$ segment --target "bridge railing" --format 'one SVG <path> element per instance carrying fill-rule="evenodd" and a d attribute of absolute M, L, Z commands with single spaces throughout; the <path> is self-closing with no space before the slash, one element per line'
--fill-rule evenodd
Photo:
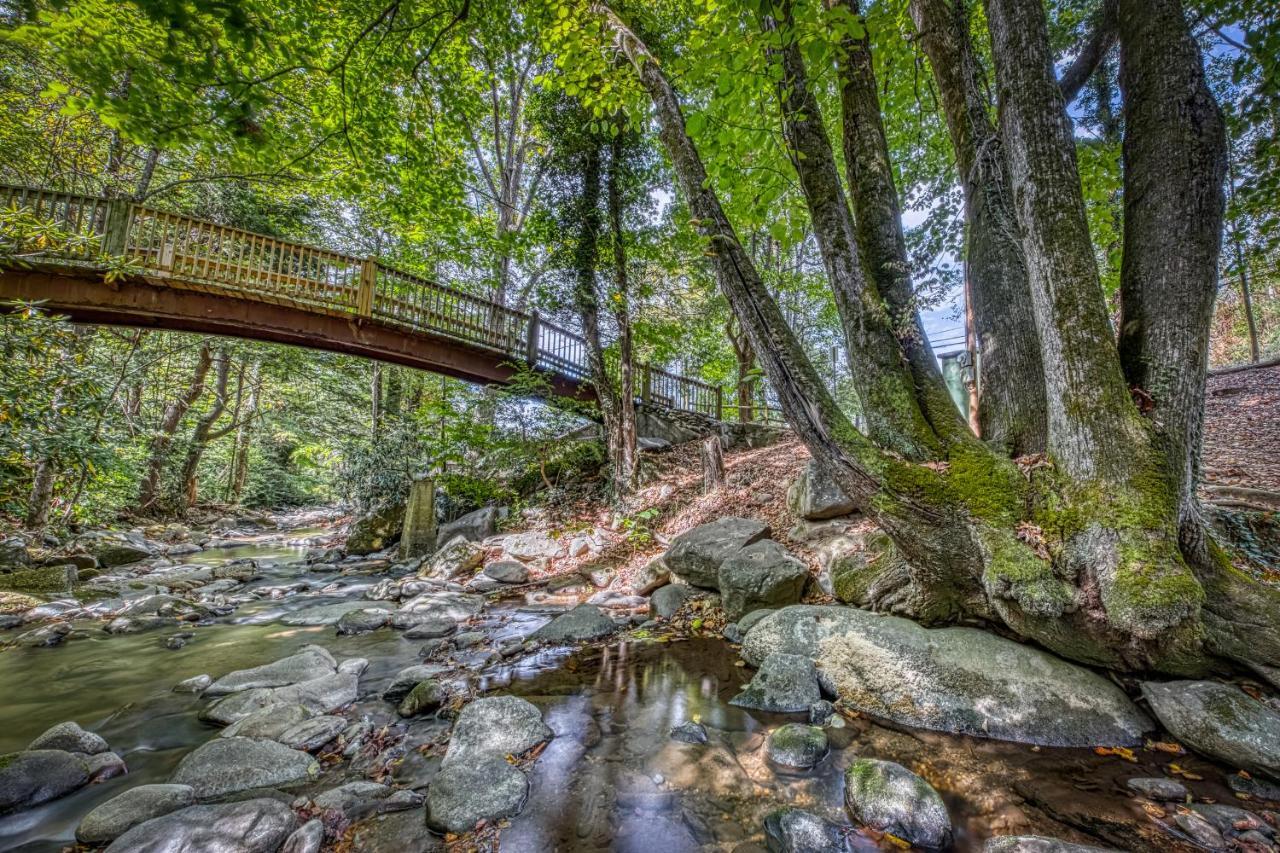
<path fill-rule="evenodd" d="M 22 247 L 23 253 L 76 264 L 99 265 L 106 256 L 123 257 L 148 279 L 171 287 L 220 293 L 263 302 L 286 303 L 313 310 L 394 325 L 479 346 L 576 381 L 590 381 L 586 341 L 580 336 L 543 319 L 376 261 L 261 234 L 120 199 L 0 184 L 0 210 L 18 210 L 62 238 Z M 721 418 L 725 412 L 719 387 L 652 366 L 640 365 L 642 400 Z M 0 244 L 12 236 L 0 233 Z"/>

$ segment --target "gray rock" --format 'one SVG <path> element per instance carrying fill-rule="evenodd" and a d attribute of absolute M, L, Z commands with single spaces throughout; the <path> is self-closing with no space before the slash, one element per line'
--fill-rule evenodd
<path fill-rule="evenodd" d="M 331 742 L 348 727 L 349 721 L 342 717 L 330 715 L 321 715 L 301 722 L 284 731 L 276 740 L 289 748 L 306 752 L 312 752 Z"/>
<path fill-rule="evenodd" d="M 505 758 L 507 754 L 519 756 L 552 737 L 554 732 L 544 723 L 538 708 L 525 700 L 514 696 L 495 696 L 475 700 L 463 708 L 455 724 L 444 761 L 445 766 L 473 761 L 481 757 Z"/>
<path fill-rule="evenodd" d="M 201 674 L 184 680 L 175 685 L 173 689 L 176 692 L 201 693 L 213 682 L 212 676 L 205 674 Z"/>
<path fill-rule="evenodd" d="M 221 696 L 255 688 L 269 688 L 295 684 L 333 673 L 336 669 L 336 661 L 328 651 L 318 646 L 305 646 L 295 654 L 261 666 L 235 671 L 214 681 L 204 692 L 207 696 Z"/>
<path fill-rule="evenodd" d="M 482 596 L 442 590 L 425 592 L 403 603 L 396 615 L 409 614 L 418 620 L 445 619 L 457 622 L 465 620 L 479 613 L 485 604 Z"/>
<path fill-rule="evenodd" d="M 201 720 L 218 725 L 227 725 L 263 709 L 278 706 L 300 704 L 317 714 L 330 713 L 355 701 L 358 695 L 358 676 L 352 673 L 336 672 L 330 675 L 277 688 L 256 688 L 227 696 L 200 712 Z"/>
<path fill-rule="evenodd" d="M 670 732 L 670 737 L 677 741 L 690 744 L 706 744 L 708 740 L 708 734 L 706 728 L 701 723 L 694 721 L 687 721 L 672 728 Z"/>
<path fill-rule="evenodd" d="M 414 808 L 423 805 L 422 795 L 412 791 L 395 789 L 389 786 L 369 781 L 360 780 L 348 783 L 315 796 L 311 803 L 317 810 L 346 822 L 355 822 L 374 815 Z"/>
<path fill-rule="evenodd" d="M 1277 831 L 1255 814 L 1235 806 L 1219 804 L 1193 803 L 1188 807 L 1211 824 L 1224 836 L 1232 837 L 1247 831 L 1259 832 L 1269 838 L 1273 838 Z"/>
<path fill-rule="evenodd" d="M 1028 835 L 1024 836 L 1002 836 L 989 839 L 983 847 L 983 853 L 1119 853 L 1111 848 L 1104 848 L 1067 842 L 1048 837 Z"/>
<path fill-rule="evenodd" d="M 428 831 L 423 810 L 414 810 L 378 816 L 357 824 L 351 831 L 352 853 L 445 853 L 446 847 L 444 840 Z"/>
<path fill-rule="evenodd" d="M 468 513 L 451 522 L 446 523 L 439 528 L 437 541 L 447 543 L 458 537 L 473 542 L 479 542 L 496 534 L 498 519 L 498 507 L 489 506 Z"/>
<path fill-rule="evenodd" d="M 86 785 L 90 780 L 89 768 L 81 757 L 62 750 L 33 750 L 0 756 L 0 814 L 26 809 L 63 796 Z"/>
<path fill-rule="evenodd" d="M 770 853 L 845 853 L 849 850 L 843 826 L 799 809 L 784 808 L 771 813 L 765 818 L 764 825 L 767 846 Z"/>
<path fill-rule="evenodd" d="M 219 733 L 221 737 L 244 737 L 277 740 L 287 731 L 297 725 L 317 715 L 302 705 L 276 705 L 260 709 L 249 715 L 230 724 Z"/>
<path fill-rule="evenodd" d="M 771 536 L 769 525 L 757 520 L 729 517 L 696 527 L 681 534 L 674 539 L 664 558 L 664 562 L 670 571 L 692 585 L 707 588 L 717 588 L 719 568 L 723 561 L 748 545 Z"/>
<path fill-rule="evenodd" d="M 284 615 L 280 620 L 283 624 L 293 626 L 317 626 L 334 625 L 348 612 L 367 608 L 368 604 L 363 601 L 348 601 L 337 603 L 307 607 Z"/>
<path fill-rule="evenodd" d="M 386 625 L 390 620 L 392 613 L 389 609 L 374 607 L 348 611 L 341 616 L 336 624 L 336 634 L 341 635 L 353 635 L 365 633 L 376 630 Z"/>
<path fill-rule="evenodd" d="M 272 741 L 235 737 L 213 739 L 185 756 L 172 774 L 170 783 L 191 785 L 198 799 L 209 800 L 252 789 L 293 786 L 312 781 L 319 773 L 320 767 L 310 755 Z"/>
<path fill-rule="evenodd" d="M 129 789 L 96 807 L 83 818 L 76 831 L 76 839 L 84 844 L 105 845 L 139 824 L 195 804 L 195 791 L 188 785 L 150 784 Z"/>
<path fill-rule="evenodd" d="M 740 630 L 744 636 L 748 632 L 759 622 L 774 612 L 772 609 L 759 609 L 751 612 L 739 619 L 737 623 Z"/>
<path fill-rule="evenodd" d="M 617 625 L 597 607 L 584 603 L 557 617 L 533 633 L 531 639 L 554 643 L 571 643 L 599 639 L 617 631 Z"/>
<path fill-rule="evenodd" d="M 1213 850 L 1226 849 L 1226 842 L 1221 832 L 1201 816 L 1194 813 L 1178 813 L 1173 816 L 1174 823 L 1198 845 Z"/>
<path fill-rule="evenodd" d="M 319 853 L 323 845 L 325 835 L 324 824 L 320 819 L 313 819 L 308 821 L 292 833 L 285 841 L 278 853 Z"/>
<path fill-rule="evenodd" d="M 650 610 L 653 615 L 661 619 L 672 619 L 692 594 L 688 586 L 681 584 L 670 584 L 660 588 L 653 593 L 650 599 Z"/>
<path fill-rule="evenodd" d="M 441 665 L 426 664 L 409 666 L 397 672 L 391 683 L 382 694 L 383 700 L 394 704 L 398 703 L 420 682 L 437 677 L 448 669 Z"/>
<path fill-rule="evenodd" d="M 775 764 L 788 768 L 809 769 L 821 761 L 828 751 L 828 740 L 825 732 L 820 727 L 798 723 L 788 723 L 771 732 L 766 741 L 765 748 L 767 758 Z"/>
<path fill-rule="evenodd" d="M 480 645 L 486 641 L 487 636 L 484 632 L 478 631 L 468 631 L 455 634 L 452 640 L 453 648 L 460 649 L 464 649 Z"/>
<path fill-rule="evenodd" d="M 434 639 L 446 637 L 456 632 L 458 623 L 448 619 L 434 618 L 424 618 L 421 622 L 407 629 L 404 634 L 406 639 Z"/>
<path fill-rule="evenodd" d="M 1276 802 L 1280 802 L 1280 785 L 1258 778 L 1242 776 L 1238 774 L 1231 774 L 1227 776 L 1228 786 L 1235 792 L 1244 794 L 1253 799 Z"/>
<path fill-rule="evenodd" d="M 528 581 L 529 573 L 524 564 L 514 560 L 501 560 L 490 563 L 484 567 L 483 574 L 488 577 L 498 582 L 512 584 L 520 584 Z"/>
<path fill-rule="evenodd" d="M 811 725 L 826 726 L 836 714 L 836 708 L 832 703 L 826 700 L 819 700 L 811 705 L 808 710 L 809 721 Z"/>
<path fill-rule="evenodd" d="M 98 735 L 84 730 L 77 723 L 69 721 L 55 725 L 33 740 L 28 746 L 27 750 L 59 750 L 92 755 L 107 751 L 109 747 L 106 741 Z"/>
<path fill-rule="evenodd" d="M 472 574 L 481 566 L 485 557 L 485 548 L 460 536 L 456 536 L 451 540 L 441 539 L 445 544 L 434 553 L 419 570 L 419 577 L 449 580 Z"/>
<path fill-rule="evenodd" d="M 19 537 L 7 537 L 0 540 L 0 567 L 7 567 L 12 568 L 29 566 L 32 561 L 25 541 Z"/>
<path fill-rule="evenodd" d="M 403 698 L 399 703 L 397 709 L 398 715 L 404 718 L 409 718 L 437 710 L 447 698 L 447 691 L 441 683 L 434 679 L 427 679 L 416 684 Z"/>
<path fill-rule="evenodd" d="M 460 833 L 470 830 L 481 820 L 491 821 L 518 814 L 527 798 L 528 781 L 524 773 L 501 758 L 487 758 L 474 763 L 458 763 L 446 765 L 428 788 L 426 800 L 427 825 L 436 831 Z"/>
<path fill-rule="evenodd" d="M 1137 745 L 1154 724 L 1109 680 L 1043 651 L 972 628 L 926 629 L 911 621 L 846 607 L 795 605 L 775 612 L 753 626 L 744 639 L 742 654 L 751 663 L 778 652 L 800 655 L 817 662 L 821 686 L 856 710 L 904 725 L 1051 746 Z"/>
<path fill-rule="evenodd" d="M 88 756 L 84 759 L 91 783 L 101 782 L 124 774 L 128 772 L 127 767 L 121 757 L 113 752 L 107 751 Z"/>
<path fill-rule="evenodd" d="M 1190 792 L 1185 785 L 1174 780 L 1158 777 L 1129 778 L 1125 783 L 1128 788 L 1136 793 L 1149 799 L 1158 801 L 1183 802 L 1190 796 Z"/>
<path fill-rule="evenodd" d="M 141 823 L 119 837 L 107 849 L 107 853 L 275 853 L 298 825 L 298 820 L 289 806 L 275 799 L 262 798 L 215 805 L 196 805 Z"/>
<path fill-rule="evenodd" d="M 927 849 L 942 849 L 950 844 L 952 832 L 948 813 L 939 795 L 928 783 L 899 764 L 861 757 L 854 761 L 846 772 L 845 805 L 854 821 L 880 832 L 887 832 L 916 846 Z"/>
<path fill-rule="evenodd" d="M 803 656 L 777 652 L 766 657 L 751 681 L 729 704 L 740 707 L 779 713 L 796 713 L 807 712 L 810 707 L 821 698 L 817 672 L 812 660 Z"/>
<path fill-rule="evenodd" d="M 1171 734 L 1190 748 L 1238 768 L 1280 779 L 1280 712 L 1249 696 L 1235 686 L 1209 681 L 1178 681 L 1165 683 L 1144 682 L 1142 691 L 1157 718 Z"/>
<path fill-rule="evenodd" d="M 403 502 L 363 515 L 354 521 L 349 530 L 345 548 L 348 554 L 361 556 L 380 551 L 397 541 L 402 531 L 406 507 Z"/>
<path fill-rule="evenodd" d="M 808 576 L 807 566 L 793 556 L 777 542 L 767 539 L 753 543 L 731 555 L 721 563 L 718 574 L 718 584 L 726 617 L 734 622 L 754 610 L 781 607 L 799 602 Z"/>
<path fill-rule="evenodd" d="M 671 580 L 671 574 L 662 556 L 660 556 L 652 560 L 641 569 L 634 580 L 633 587 L 636 594 L 646 596 L 651 595 L 658 589 L 669 584 Z"/>
<path fill-rule="evenodd" d="M 833 480 L 824 473 L 814 461 L 810 460 L 801 475 L 790 487 L 787 494 L 787 503 L 793 514 L 807 520 L 823 520 L 848 515 L 856 511 L 856 507 Z"/>
<path fill-rule="evenodd" d="M 558 542 L 540 531 L 531 531 L 507 536 L 503 543 L 504 554 L 522 562 L 530 562 L 543 558 L 553 558 L 559 555 L 562 549 Z"/>
<path fill-rule="evenodd" d="M 139 562 L 154 555 L 155 551 L 146 540 L 139 536 L 129 534 L 103 533 L 82 538 L 80 542 L 97 560 L 98 564 L 105 568 L 112 568 Z"/>

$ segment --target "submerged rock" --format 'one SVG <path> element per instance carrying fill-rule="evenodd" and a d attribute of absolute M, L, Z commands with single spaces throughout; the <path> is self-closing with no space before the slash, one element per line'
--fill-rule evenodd
<path fill-rule="evenodd" d="M 809 573 L 806 565 L 794 557 L 779 543 L 766 539 L 751 544 L 730 556 L 721 563 L 718 574 L 718 584 L 726 617 L 734 621 L 754 610 L 781 607 L 799 602 Z"/>
<path fill-rule="evenodd" d="M 672 728 L 670 732 L 670 737 L 677 741 L 690 744 L 706 744 L 708 740 L 708 734 L 706 728 L 701 723 L 694 721 L 687 721 Z"/>
<path fill-rule="evenodd" d="M 812 705 L 821 699 L 817 672 L 812 659 L 799 655 L 776 652 L 766 657 L 754 677 L 730 703 L 734 706 L 777 713 L 794 713 L 807 712 Z"/>
<path fill-rule="evenodd" d="M 929 849 L 942 849 L 950 844 L 952 831 L 948 813 L 939 795 L 928 783 L 899 764 L 867 758 L 854 760 L 845 775 L 846 786 L 845 799 L 846 807 L 854 821 L 880 832 L 886 832 L 904 840 L 914 846 Z"/>
<path fill-rule="evenodd" d="M 844 853 L 849 850 L 843 827 L 833 822 L 798 809 L 784 808 L 771 813 L 765 818 L 764 825 L 766 840 L 770 853 Z"/>
<path fill-rule="evenodd" d="M 298 819 L 288 805 L 274 799 L 261 798 L 223 804 L 191 806 L 139 824 L 122 835 L 107 848 L 108 853 L 275 853 L 298 825 Z"/>
<path fill-rule="evenodd" d="M 768 525 L 758 520 L 729 517 L 696 527 L 681 534 L 674 539 L 664 558 L 667 568 L 691 585 L 707 588 L 717 588 L 719 568 L 724 561 L 748 545 L 770 536 L 771 531 Z"/>
<path fill-rule="evenodd" d="M 90 780 L 89 768 L 82 757 L 63 750 L 39 749 L 0 756 L 0 814 L 26 809 L 59 798 L 88 784 Z"/>
<path fill-rule="evenodd" d="M 60 750 L 91 755 L 105 752 L 109 747 L 106 741 L 99 735 L 84 730 L 77 723 L 69 721 L 55 725 L 33 740 L 28 746 L 27 750 Z"/>
<path fill-rule="evenodd" d="M 187 785 L 163 784 L 151 784 L 129 789 L 96 807 L 83 818 L 76 831 L 77 840 L 86 844 L 101 845 L 109 843 L 135 826 L 144 822 L 195 804 L 195 790 Z"/>
<path fill-rule="evenodd" d="M 320 767 L 310 755 L 269 740 L 256 740 L 240 737 L 215 739 L 202 745 L 181 760 L 170 779 L 170 783 L 190 785 L 200 800 L 214 799 L 247 790 L 277 787 L 282 788 L 309 782 L 319 774 Z"/>
<path fill-rule="evenodd" d="M 597 607 L 584 603 L 557 617 L 533 633 L 530 638 L 553 643 L 571 643 L 598 639 L 613 633 L 617 630 L 617 625 Z"/>
<path fill-rule="evenodd" d="M 796 654 L 816 662 L 821 685 L 853 708 L 903 725 L 1050 746 L 1136 745 L 1153 724 L 1116 685 L 1097 674 L 1038 649 L 971 628 L 926 629 L 911 621 L 846 607 L 797 605 L 774 612 L 751 628 L 743 640 L 743 656 L 751 663 L 776 653 Z"/>
<path fill-rule="evenodd" d="M 766 755 L 771 762 L 784 767 L 799 769 L 809 769 L 817 765 L 828 752 L 828 738 L 822 728 L 800 723 L 787 723 L 770 733 L 765 745 Z"/>
<path fill-rule="evenodd" d="M 1141 689 L 1156 716 L 1169 732 L 1190 748 L 1238 768 L 1280 779 L 1280 713 L 1231 685 L 1208 681 L 1144 682 Z"/>

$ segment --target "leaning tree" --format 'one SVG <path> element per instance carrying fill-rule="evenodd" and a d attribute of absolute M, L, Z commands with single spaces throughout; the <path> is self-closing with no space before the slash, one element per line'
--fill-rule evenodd
<path fill-rule="evenodd" d="M 724 13 L 760 32 L 786 153 L 804 197 L 837 307 L 866 428 L 852 426 L 787 324 L 737 235 L 686 122 L 686 108 L 658 52 L 614 9 L 601 3 L 552 7 L 550 36 L 583 61 L 561 61 L 566 85 L 596 97 L 611 61 L 586 58 L 592 49 L 621 50 L 648 101 L 687 206 L 706 239 L 716 276 L 794 428 L 822 469 L 884 529 L 892 543 L 851 585 L 856 603 L 934 624 L 975 619 L 1002 626 L 1075 660 L 1123 669 L 1194 675 L 1231 664 L 1280 666 L 1280 636 L 1270 629 L 1280 611 L 1280 594 L 1237 570 L 1211 537 L 1195 496 L 1209 330 L 1223 213 L 1224 139 L 1221 113 L 1205 83 L 1202 58 L 1178 0 L 1124 0 L 1098 18 L 1103 45 L 1118 34 L 1124 114 L 1124 243 L 1119 330 L 1113 332 L 1090 239 L 1066 100 L 1073 84 L 1055 78 L 1044 0 L 985 0 L 998 109 L 991 109 L 965 0 L 912 0 L 911 12 L 938 86 L 963 190 L 975 309 L 984 351 L 984 439 L 975 438 L 949 400 L 916 312 L 869 38 L 858 1 L 774 0 Z M 816 19 L 832 42 L 837 85 L 843 158 L 836 157 L 807 57 Z"/>

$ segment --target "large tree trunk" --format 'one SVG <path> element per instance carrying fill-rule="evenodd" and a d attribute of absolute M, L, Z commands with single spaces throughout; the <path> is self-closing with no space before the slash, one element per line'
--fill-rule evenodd
<path fill-rule="evenodd" d="M 965 0 L 912 0 L 910 10 L 940 93 L 964 195 L 969 288 L 978 346 L 979 435 L 992 447 L 1013 456 L 1044 452 L 1047 438 L 1045 389 L 1039 341 L 1001 140 L 989 116 L 990 105 L 981 64 L 969 34 L 969 18 Z"/>
<path fill-rule="evenodd" d="M 140 485 L 138 503 L 140 511 L 145 513 L 153 509 L 160 494 L 159 490 L 162 476 L 174 435 L 184 415 L 203 392 L 205 379 L 212 363 L 212 355 L 208 342 L 203 342 L 200 347 L 192 378 L 185 391 L 167 404 L 151 443 L 145 473 Z"/>
<path fill-rule="evenodd" d="M 1222 114 L 1205 81 L 1201 56 L 1178 0 L 1120 0 L 1120 24 L 1122 39 L 1120 81 L 1124 98 L 1124 252 L 1121 273 L 1120 354 L 1126 380 L 1150 399 L 1150 416 L 1166 465 L 1166 474 L 1177 494 L 1179 522 L 1184 548 L 1198 555 L 1204 547 L 1203 523 L 1195 493 L 1199 469 L 1210 326 L 1217 285 L 1225 200 L 1226 140 Z"/>
<path fill-rule="evenodd" d="M 175 508 L 182 511 L 196 504 L 198 495 L 198 484 L 197 475 L 200 461 L 209 441 L 226 433 L 219 433 L 216 437 L 212 432 L 214 424 L 221 418 L 226 409 L 228 381 L 231 361 L 225 350 L 219 349 L 213 358 L 215 369 L 214 399 L 210 409 L 198 419 L 192 433 L 182 467 L 178 490 L 174 504 Z"/>

